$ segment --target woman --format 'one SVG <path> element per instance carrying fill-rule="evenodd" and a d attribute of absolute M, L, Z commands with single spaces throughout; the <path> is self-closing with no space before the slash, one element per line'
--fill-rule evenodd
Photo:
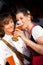
<path fill-rule="evenodd" d="M 18 55 L 16 53 L 11 50 L 12 49 L 8 47 L 3 40 L 3 38 L 6 42 L 7 40 L 7 44 L 8 43 L 15 48 L 16 48 L 17 52 L 18 50 L 19 52 L 27 57 L 30 57 L 30 52 L 27 48 L 25 43 L 24 43 L 20 37 L 18 37 L 18 41 L 14 41 L 12 40 L 13 36 L 14 28 L 14 23 L 11 15 L 6 15 L 8 16 L 4 16 L 2 20 L 1 18 L 1 24 L 0 24 L 2 29 L 4 33 L 4 37 L 3 37 L 1 41 L 0 39 L 0 63 L 1 65 L 5 65 L 7 61 L 8 63 L 9 61 L 9 64 L 14 65 L 22 65 L 20 62 L 19 58 L 17 57 Z M 27 64 L 29 65 L 30 63 L 27 59 L 26 60 L 24 56 L 23 61 L 24 65 L 28 65 Z M 14 64 L 11 64 L 12 62 Z M 11 59 L 12 57 L 12 61 Z M 11 57 L 11 58 L 10 59 L 10 57 Z M 21 62 L 22 62 L 22 61 L 21 60 Z M 11 62 L 11 63 L 10 63 L 10 62 Z"/>
<path fill-rule="evenodd" d="M 43 28 L 40 26 L 35 24 L 35 26 L 32 22 L 32 17 L 30 13 L 31 12 L 25 9 L 19 9 L 16 13 L 16 20 L 22 22 L 23 26 L 23 29 L 27 29 L 27 31 L 28 31 L 30 35 L 32 35 L 33 38 L 35 42 L 31 41 L 31 40 L 26 38 L 23 33 L 22 31 L 18 30 L 19 31 L 15 34 L 17 34 L 26 42 L 28 46 L 32 48 L 34 51 L 35 52 L 38 52 L 36 53 L 35 54 L 35 56 L 33 53 L 33 63 L 32 61 L 33 65 L 42 65 L 43 65 L 43 61 L 41 60 L 43 60 L 43 56 L 39 56 L 39 55 L 43 55 Z M 35 43 L 36 41 L 37 43 L 38 44 Z M 39 61 L 40 59 L 40 63 Z M 36 55 L 37 54 L 37 57 Z M 37 60 L 36 61 L 36 59 L 37 59 Z M 34 64 L 34 63 L 35 63 L 36 64 Z"/>

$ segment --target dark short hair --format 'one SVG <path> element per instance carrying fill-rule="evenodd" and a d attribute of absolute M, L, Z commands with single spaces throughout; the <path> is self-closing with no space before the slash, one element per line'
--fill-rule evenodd
<path fill-rule="evenodd" d="M 9 15 L 7 15 L 1 18 L 0 20 L 1 24 L 0 25 L 4 26 L 2 25 L 7 24 L 8 24 L 10 19 L 12 19 L 12 17 L 9 13 Z"/>
<path fill-rule="evenodd" d="M 12 19 L 12 17 L 9 13 L 9 15 L 4 16 L 1 18 L 0 19 L 0 36 L 3 36 L 5 32 L 4 33 L 3 26 L 6 24 L 8 24 L 10 19 Z"/>

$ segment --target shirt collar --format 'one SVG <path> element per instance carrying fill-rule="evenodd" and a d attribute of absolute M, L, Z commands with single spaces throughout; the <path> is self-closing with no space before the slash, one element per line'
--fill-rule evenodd
<path fill-rule="evenodd" d="M 5 34 L 3 38 L 3 39 L 8 40 L 8 39 L 12 39 L 13 35 L 9 35 Z"/>

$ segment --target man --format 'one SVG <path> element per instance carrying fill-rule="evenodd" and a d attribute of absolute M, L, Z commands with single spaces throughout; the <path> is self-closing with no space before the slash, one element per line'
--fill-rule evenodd
<path fill-rule="evenodd" d="M 11 39 L 13 38 L 13 33 L 14 33 L 14 22 L 11 15 L 8 14 L 8 15 L 4 16 L 2 19 L 0 19 L 0 22 L 2 22 L 0 23 L 0 26 L 4 33 L 4 35 L 0 41 L 0 63 L 1 65 L 5 65 L 7 61 L 10 65 L 29 65 L 30 64 L 30 61 L 29 60 L 27 60 L 27 57 L 28 57 L 28 59 L 29 59 L 30 56 L 30 52 L 26 46 L 26 44 L 24 42 L 19 36 L 17 41 L 15 41 Z M 24 60 L 21 61 L 19 58 L 19 57 Z M 23 55 L 24 57 L 22 57 L 19 54 Z M 18 52 L 17 54 L 16 52 Z M 10 44 L 10 47 L 9 47 Z M 26 56 L 26 59 L 25 56 Z M 6 43 L 8 43 L 6 44 Z M 16 50 L 14 51 L 14 50 Z M 15 51 L 17 51 L 15 52 Z M 18 54 L 18 53 L 20 53 Z M 18 56 L 20 56 L 18 57 Z M 22 64 L 21 64 L 22 63 Z"/>

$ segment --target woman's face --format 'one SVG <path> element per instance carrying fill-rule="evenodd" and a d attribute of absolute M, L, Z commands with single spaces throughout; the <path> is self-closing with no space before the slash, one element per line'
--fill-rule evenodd
<path fill-rule="evenodd" d="M 17 24 L 21 24 L 20 25 L 22 24 L 24 29 L 25 27 L 26 29 L 26 23 L 27 25 L 30 20 L 31 20 L 30 15 L 25 15 L 21 12 L 17 14 L 16 15 Z"/>
<path fill-rule="evenodd" d="M 21 13 L 16 14 L 16 18 L 18 26 L 19 25 L 23 25 L 23 29 L 24 27 L 24 23 L 26 22 L 26 18 L 23 13 L 19 12 Z"/>
<path fill-rule="evenodd" d="M 10 33 L 11 35 L 14 30 L 14 23 L 12 19 L 10 19 L 8 24 L 5 24 L 3 28 L 5 33 L 10 35 Z"/>

